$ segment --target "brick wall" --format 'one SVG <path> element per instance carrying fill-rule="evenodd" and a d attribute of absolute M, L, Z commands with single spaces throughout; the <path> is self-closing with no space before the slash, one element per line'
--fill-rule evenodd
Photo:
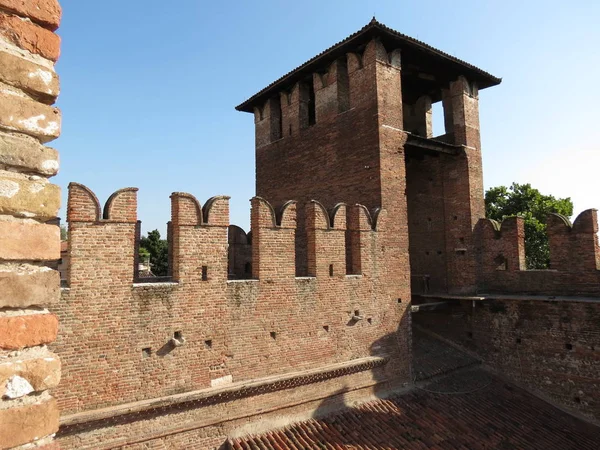
<path fill-rule="evenodd" d="M 600 296 L 600 276 L 599 265 L 600 251 L 597 234 L 598 228 L 596 210 L 586 210 L 579 215 L 572 225 L 566 217 L 554 214 L 547 219 L 551 262 L 548 270 L 525 270 L 524 220 L 518 217 L 507 218 L 501 224 L 490 220 L 481 220 L 477 227 L 478 264 L 480 292 L 545 294 L 550 295 L 582 295 L 596 297 Z"/>
<path fill-rule="evenodd" d="M 408 257 L 408 236 L 404 146 L 407 134 L 403 131 L 403 111 L 400 50 L 387 48 L 377 39 L 373 39 L 355 52 L 348 52 L 329 64 L 327 68 L 279 93 L 279 102 L 270 100 L 255 108 L 256 142 L 256 193 L 278 207 L 291 198 L 302 204 L 315 200 L 321 201 L 319 210 L 334 211 L 338 201 L 349 205 L 362 204 L 370 211 L 383 206 L 386 228 L 381 234 L 382 249 L 380 259 L 381 287 L 389 299 L 406 304 L 410 295 L 410 267 Z M 316 264 L 305 251 L 314 245 L 314 236 L 307 232 L 305 210 L 299 207 L 296 234 L 296 275 L 313 275 Z M 358 247 L 352 242 L 353 234 L 347 232 L 345 237 L 340 233 L 337 237 L 339 246 L 345 238 L 348 252 L 336 256 L 334 273 L 358 273 L 358 265 L 349 249 Z M 274 123 L 273 114 L 276 108 L 275 123 L 281 108 L 282 135 L 273 135 L 268 125 Z M 314 124 L 308 112 L 314 103 Z M 399 335 L 409 335 L 409 329 L 399 329 Z"/>
<path fill-rule="evenodd" d="M 561 405 L 584 414 L 592 420 L 600 421 L 600 300 L 569 298 L 539 298 L 505 295 L 491 296 L 487 300 L 474 302 L 466 300 L 452 302 L 450 309 L 413 314 L 414 323 L 453 341 L 478 354 L 486 364 L 519 383 Z"/>
<path fill-rule="evenodd" d="M 69 287 L 63 290 L 62 303 L 56 307 L 61 322 L 59 337 L 52 347 L 63 359 L 63 380 L 56 394 L 66 416 L 118 405 L 306 370 L 378 355 L 387 355 L 388 361 L 380 376 L 402 384 L 409 381 L 410 347 L 406 297 L 399 303 L 400 295 L 391 296 L 383 277 L 388 275 L 384 262 L 390 223 L 383 210 L 374 220 L 362 206 L 350 207 L 341 204 L 333 217 L 316 201 L 303 205 L 291 201 L 278 209 L 259 197 L 252 199 L 251 260 L 253 280 L 228 280 L 228 241 L 229 217 L 227 197 L 214 197 L 203 206 L 191 195 L 179 192 L 172 195 L 172 263 L 173 283 L 133 284 L 134 254 L 137 216 L 135 189 L 119 190 L 107 203 L 103 215 L 96 196 L 83 185 L 70 184 L 68 214 L 71 265 Z M 307 252 L 311 277 L 295 278 L 295 234 L 299 209 L 304 209 L 308 242 Z M 360 275 L 346 276 L 346 215 L 352 217 L 353 258 L 361 268 Z M 235 411 L 235 402 L 222 408 Z"/>
<path fill-rule="evenodd" d="M 447 292 L 445 221 L 442 174 L 444 166 L 444 156 L 413 155 L 408 157 L 406 173 L 410 253 L 410 258 L 412 281 L 411 289 L 415 292 Z"/>
<path fill-rule="evenodd" d="M 58 326 L 57 316 L 50 312 L 58 301 L 60 281 L 58 272 L 48 267 L 61 257 L 59 229 L 54 223 L 60 206 L 60 188 L 48 180 L 58 172 L 58 151 L 43 145 L 59 136 L 61 125 L 60 111 L 53 106 L 59 91 L 59 79 L 53 67 L 59 56 L 60 38 L 54 33 L 60 22 L 61 10 L 57 0 L 34 0 L 30 1 L 0 0 L 0 399 L 0 448 L 19 448 L 31 442 L 40 447 L 52 447 L 53 434 L 58 430 L 59 415 L 56 401 L 49 392 L 60 380 L 61 364 L 57 355 L 49 351 L 46 346 L 56 338 Z"/>
<path fill-rule="evenodd" d="M 349 53 L 331 64 L 325 73 L 315 74 L 302 83 L 297 83 L 287 92 L 281 92 L 280 99 L 283 135 L 278 139 L 274 139 L 265 131 L 271 121 L 271 102 L 267 102 L 262 109 L 255 108 L 257 145 L 256 152 L 256 193 L 278 207 L 291 198 L 302 203 L 315 199 L 321 201 L 327 210 L 332 209 L 337 202 L 365 205 L 369 210 L 381 206 L 380 187 L 380 165 L 378 141 L 376 79 L 376 44 L 373 40 L 361 54 Z M 306 236 L 304 230 L 304 211 L 300 208 L 297 242 L 297 274 L 307 275 Z M 308 125 L 309 100 L 306 93 L 309 84 L 314 88 L 315 124 Z M 340 84 L 346 88 L 347 97 L 344 104 L 338 93 Z M 346 70 L 340 71 L 341 62 Z"/>

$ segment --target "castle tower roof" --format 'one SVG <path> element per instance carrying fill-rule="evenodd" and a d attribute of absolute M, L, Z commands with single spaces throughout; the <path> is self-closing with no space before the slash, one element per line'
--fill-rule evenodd
<path fill-rule="evenodd" d="M 440 100 L 434 96 L 441 85 L 455 79 L 460 75 L 466 76 L 470 80 L 477 83 L 479 89 L 483 89 L 500 84 L 501 79 L 475 66 L 424 43 L 390 28 L 373 18 L 365 27 L 325 50 L 300 66 L 281 77 L 236 107 L 237 111 L 252 112 L 255 105 L 262 104 L 270 97 L 276 93 L 290 88 L 297 82 L 302 81 L 316 72 L 324 71 L 332 62 L 349 52 L 360 53 L 369 41 L 375 38 L 380 40 L 388 50 L 400 49 L 402 53 L 402 64 L 403 72 L 407 72 L 416 88 L 415 92 L 429 92 L 433 100 Z"/>

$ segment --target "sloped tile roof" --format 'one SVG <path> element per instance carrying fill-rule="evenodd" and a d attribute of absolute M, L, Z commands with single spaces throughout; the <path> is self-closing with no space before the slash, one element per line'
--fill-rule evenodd
<path fill-rule="evenodd" d="M 442 62 L 453 66 L 459 69 L 474 80 L 479 82 L 479 88 L 481 89 L 499 84 L 501 79 L 473 65 L 411 37 L 390 28 L 373 18 L 366 26 L 339 42 L 328 48 L 306 62 L 281 77 L 236 107 L 237 111 L 252 112 L 255 104 L 263 102 L 275 92 L 285 89 L 326 65 L 355 47 L 365 43 L 369 39 L 376 36 L 383 37 L 393 42 L 398 48 L 407 47 L 437 58 Z"/>
<path fill-rule="evenodd" d="M 451 392 L 455 394 L 440 394 L 417 389 L 405 394 L 360 405 L 337 415 L 306 421 L 277 431 L 228 441 L 230 448 L 237 450 L 256 450 L 361 449 L 365 450 L 394 449 L 492 449 L 515 450 L 537 449 L 552 450 L 597 450 L 600 446 L 600 428 L 571 416 L 521 389 L 496 378 L 480 369 L 455 373 L 426 387 L 433 392 Z"/>

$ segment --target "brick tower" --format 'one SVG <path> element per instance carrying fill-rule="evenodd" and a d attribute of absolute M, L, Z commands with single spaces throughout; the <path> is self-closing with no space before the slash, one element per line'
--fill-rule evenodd
<path fill-rule="evenodd" d="M 437 292 L 468 293 L 476 290 L 476 278 L 473 227 L 484 214 L 482 171 L 479 129 L 478 90 L 499 84 L 499 79 L 467 63 L 393 30 L 373 19 L 368 25 L 277 80 L 237 107 L 239 111 L 254 113 L 256 128 L 256 193 L 276 206 L 292 198 L 302 203 L 315 199 L 332 209 L 338 202 L 363 204 L 370 209 L 384 208 L 393 227 L 386 235 L 387 273 L 389 283 L 408 288 L 411 276 L 413 292 Z M 296 249 L 298 275 L 310 275 L 307 271 L 303 217 L 299 213 Z M 432 131 L 432 103 L 443 103 L 445 135 L 434 137 Z M 352 273 L 352 262 L 347 260 L 348 273 Z"/>

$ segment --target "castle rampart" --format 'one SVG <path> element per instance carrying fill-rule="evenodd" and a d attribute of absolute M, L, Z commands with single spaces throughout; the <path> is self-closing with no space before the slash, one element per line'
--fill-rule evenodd
<path fill-rule="evenodd" d="M 523 218 L 515 217 L 505 219 L 502 224 L 486 219 L 479 222 L 477 229 L 477 238 L 479 250 L 480 292 L 491 293 L 512 293 L 554 295 L 600 296 L 600 272 L 598 264 L 599 254 L 597 231 L 597 211 L 590 209 L 583 212 L 577 217 L 572 225 L 566 217 L 554 214 L 547 218 L 547 229 L 550 251 L 550 267 L 546 270 L 526 270 L 525 265 L 525 234 Z"/>
<path fill-rule="evenodd" d="M 383 387 L 409 383 L 410 362 L 407 304 L 386 295 L 382 263 L 387 223 L 382 210 L 374 223 L 363 206 L 339 205 L 330 213 L 316 200 L 303 205 L 288 201 L 279 211 L 259 196 L 251 200 L 251 280 L 228 280 L 228 197 L 214 197 L 202 206 L 191 194 L 175 193 L 171 196 L 172 283 L 134 283 L 137 214 L 136 209 L 136 189 L 121 189 L 111 196 L 101 215 L 98 201 L 90 190 L 73 182 L 70 187 L 68 214 L 71 267 L 69 281 L 57 310 L 61 321 L 61 335 L 53 347 L 64 359 L 64 373 L 58 396 L 67 423 L 79 423 L 78 427 L 64 428 L 62 441 L 67 449 L 74 445 L 85 426 L 82 417 L 94 417 L 95 411 L 162 397 L 210 389 L 301 371 L 318 371 L 330 365 L 359 363 L 367 358 L 382 357 L 387 362 L 375 371 Z M 305 208 L 310 277 L 295 277 L 295 233 L 298 208 Z M 352 257 L 360 274 L 346 275 L 346 231 L 354 233 Z M 347 231 L 346 208 L 352 211 L 353 227 Z M 99 424 L 88 425 L 100 433 L 114 433 Z M 125 430 L 119 439 L 130 435 Z M 92 385 L 95 395 L 88 396 Z"/>
<path fill-rule="evenodd" d="M 55 0 L 25 2 L 0 0 L 0 175 L 0 447 L 54 449 L 218 448 L 230 438 L 271 429 L 390 393 L 415 382 L 412 366 L 412 311 L 418 326 L 474 353 L 492 369 L 547 398 L 599 421 L 600 389 L 598 361 L 600 310 L 598 227 L 596 210 L 585 211 L 571 224 L 565 216 L 553 215 L 547 220 L 551 262 L 549 270 L 535 271 L 525 269 L 524 223 L 522 218 L 508 218 L 501 224 L 484 218 L 478 91 L 499 84 L 501 79 L 372 20 L 368 25 L 268 86 L 237 108 L 254 114 L 256 128 L 257 194 L 251 201 L 249 233 L 229 223 L 229 196 L 214 196 L 202 204 L 192 194 L 176 192 L 171 195 L 171 219 L 168 224 L 169 276 L 151 279 L 140 274 L 137 188 L 119 189 L 103 205 L 87 186 L 69 184 L 66 287 L 59 291 L 58 273 L 51 268 L 59 257 L 57 216 L 59 190 L 46 180 L 58 171 L 57 152 L 42 145 L 60 133 L 60 112 L 51 106 L 59 92 L 53 65 L 58 57 L 60 8 Z M 443 104 L 445 134 L 433 137 L 432 104 Z"/>

